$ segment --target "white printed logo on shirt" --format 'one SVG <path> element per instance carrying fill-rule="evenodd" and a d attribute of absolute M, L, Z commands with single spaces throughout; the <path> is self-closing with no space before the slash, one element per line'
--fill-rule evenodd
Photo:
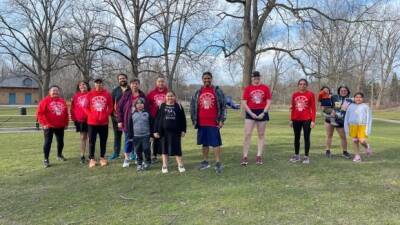
<path fill-rule="evenodd" d="M 52 113 L 58 116 L 61 116 L 63 112 L 65 109 L 65 108 L 64 104 L 63 104 L 59 102 L 54 102 L 54 101 L 49 104 L 49 108 L 51 112 Z"/>
<path fill-rule="evenodd" d="M 256 104 L 261 104 L 262 100 L 264 96 L 264 92 L 261 90 L 254 90 L 250 92 L 250 96 L 253 103 L 254 102 Z"/>
<path fill-rule="evenodd" d="M 107 100 L 104 96 L 96 96 L 94 97 L 93 97 L 91 101 L 92 105 L 93 108 L 98 112 L 102 112 L 106 108 L 106 104 Z"/>
<path fill-rule="evenodd" d="M 303 112 L 301 111 L 305 110 L 306 106 L 307 106 L 308 100 L 305 96 L 298 96 L 294 99 L 295 103 L 295 106 L 298 111 Z"/>
<path fill-rule="evenodd" d="M 168 120 L 174 120 L 176 119 L 176 115 L 175 111 L 173 107 L 165 107 L 165 116 L 166 114 L 165 119 Z"/>
<path fill-rule="evenodd" d="M 158 107 L 163 103 L 165 102 L 165 94 L 158 94 L 154 95 L 154 98 L 153 98 L 155 102 Z"/>
<path fill-rule="evenodd" d="M 86 108 L 88 104 L 88 100 L 86 95 L 82 95 L 84 96 L 79 96 L 77 100 L 78 104 L 81 108 Z"/>
<path fill-rule="evenodd" d="M 199 98 L 200 102 L 200 107 L 204 109 L 210 109 L 214 107 L 215 100 L 215 96 L 213 94 L 209 93 L 205 93 L 201 94 Z"/>

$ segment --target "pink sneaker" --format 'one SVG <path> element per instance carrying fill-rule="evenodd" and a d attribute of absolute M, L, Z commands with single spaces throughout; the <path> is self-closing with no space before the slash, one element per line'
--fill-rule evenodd
<path fill-rule="evenodd" d="M 370 157 L 372 154 L 372 150 L 370 146 L 370 144 L 368 144 L 366 149 L 365 150 L 367 156 Z"/>
<path fill-rule="evenodd" d="M 241 160 L 240 164 L 243 166 L 247 166 L 248 165 L 248 161 L 247 157 L 243 157 Z"/>
<path fill-rule="evenodd" d="M 355 155 L 355 158 L 354 156 L 353 162 L 354 162 L 358 163 L 361 162 L 361 158 L 360 155 Z"/>
<path fill-rule="evenodd" d="M 263 161 L 262 156 L 256 156 L 256 165 L 262 165 L 263 163 Z"/>

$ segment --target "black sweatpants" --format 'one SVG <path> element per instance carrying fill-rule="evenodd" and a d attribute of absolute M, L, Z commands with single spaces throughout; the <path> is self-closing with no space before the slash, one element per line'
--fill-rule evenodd
<path fill-rule="evenodd" d="M 114 117 L 112 117 L 112 122 L 114 134 L 114 152 L 118 154 L 118 155 L 120 154 L 121 146 L 122 131 L 118 128 L 118 123 L 116 118 Z"/>
<path fill-rule="evenodd" d="M 307 120 L 305 121 L 293 121 L 292 125 L 293 125 L 294 136 L 294 140 L 295 154 L 298 155 L 300 151 L 300 143 L 301 131 L 303 128 L 304 140 L 305 156 L 309 156 L 310 144 L 311 124 L 311 120 Z"/>
<path fill-rule="evenodd" d="M 93 125 L 88 125 L 88 129 L 89 147 L 89 159 L 94 159 L 96 142 L 97 134 L 99 134 L 100 142 L 100 156 L 102 159 L 105 155 L 106 151 L 106 147 L 108 135 L 108 125 L 101 125 L 97 126 Z"/>
<path fill-rule="evenodd" d="M 62 155 L 62 153 L 64 145 L 64 128 L 47 128 L 49 129 L 44 129 L 44 147 L 43 145 L 44 157 L 47 161 L 48 160 L 50 152 L 52 142 L 53 138 L 53 133 L 56 137 L 57 143 L 57 152 L 58 156 Z"/>
<path fill-rule="evenodd" d="M 133 138 L 134 150 L 137 156 L 137 161 L 138 165 L 142 165 L 143 159 L 143 153 L 144 153 L 146 161 L 149 164 L 151 164 L 150 142 L 150 137 L 148 136 L 143 136 L 141 137 L 135 137 Z"/>

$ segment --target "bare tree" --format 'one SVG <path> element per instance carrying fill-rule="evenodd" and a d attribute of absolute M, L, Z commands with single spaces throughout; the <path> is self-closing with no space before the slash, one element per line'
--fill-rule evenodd
<path fill-rule="evenodd" d="M 58 32 L 62 26 L 61 20 L 66 8 L 66 0 L 10 0 L 8 9 L 3 9 L 0 14 L 0 48 L 4 49 L 4 53 L 8 54 L 18 61 L 22 66 L 32 74 L 34 79 L 38 82 L 41 90 L 40 94 L 43 98 L 47 93 L 51 78 L 53 72 L 60 68 L 59 62 L 63 50 L 59 47 L 59 43 L 62 38 Z"/>

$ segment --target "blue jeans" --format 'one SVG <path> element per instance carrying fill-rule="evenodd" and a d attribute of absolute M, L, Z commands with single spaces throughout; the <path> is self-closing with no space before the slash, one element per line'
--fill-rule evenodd
<path fill-rule="evenodd" d="M 131 153 L 133 150 L 133 144 L 132 140 L 129 140 L 128 137 L 128 133 L 125 132 L 124 135 L 125 139 L 124 137 L 124 144 L 125 142 L 124 149 L 125 153 Z"/>

